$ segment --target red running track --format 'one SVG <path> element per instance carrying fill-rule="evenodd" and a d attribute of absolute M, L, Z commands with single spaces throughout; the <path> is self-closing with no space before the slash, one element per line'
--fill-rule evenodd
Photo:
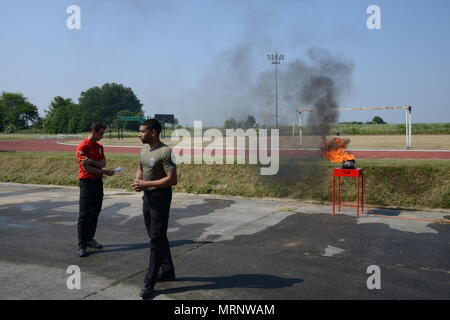
<path fill-rule="evenodd" d="M 58 143 L 61 140 L 49 139 L 37 139 L 35 140 L 0 140 L 0 151 L 45 151 L 68 152 L 75 152 L 77 146 Z M 356 157 L 361 159 L 368 158 L 375 158 L 379 159 L 383 158 L 404 159 L 450 159 L 450 151 L 399 151 L 366 150 L 362 151 L 351 151 Z M 282 149 L 280 152 L 280 157 L 287 158 L 307 157 L 308 158 L 317 156 L 317 151 L 311 150 L 304 150 Z M 136 154 L 140 152 L 140 147 L 125 147 L 105 146 L 105 152 L 110 153 L 121 153 Z M 194 149 L 194 153 L 197 154 L 202 151 L 198 149 Z"/>

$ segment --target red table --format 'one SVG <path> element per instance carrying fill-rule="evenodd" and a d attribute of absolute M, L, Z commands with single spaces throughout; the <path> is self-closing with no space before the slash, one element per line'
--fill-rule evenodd
<path fill-rule="evenodd" d="M 332 186 L 332 215 L 335 216 L 335 207 L 336 201 L 335 196 L 336 192 L 335 189 L 336 185 L 335 180 L 336 176 L 338 179 L 338 191 L 337 200 L 338 210 L 340 213 L 340 207 L 345 206 L 356 207 L 356 217 L 359 217 L 359 209 L 361 206 L 361 213 L 365 212 L 364 211 L 364 200 L 365 192 L 364 173 L 363 169 L 358 168 L 358 169 L 333 169 Z M 341 186 L 341 177 L 345 177 L 356 178 L 357 181 L 356 186 L 356 202 L 341 202 L 340 192 Z M 345 203 L 349 205 L 343 205 L 340 203 Z"/>

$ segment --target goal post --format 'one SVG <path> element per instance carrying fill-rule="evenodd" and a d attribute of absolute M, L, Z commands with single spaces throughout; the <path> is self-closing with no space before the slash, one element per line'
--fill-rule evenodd
<path fill-rule="evenodd" d="M 335 108 L 329 110 L 342 111 L 369 110 L 399 110 L 403 109 L 406 111 L 405 124 L 405 147 L 408 151 L 412 146 L 412 106 L 387 106 L 385 107 L 374 107 L 352 108 Z M 303 114 L 306 112 L 317 112 L 312 109 L 300 109 L 295 111 L 298 116 L 294 118 L 293 130 L 292 131 L 292 148 L 294 145 L 295 128 L 298 124 L 299 132 L 300 147 L 303 147 Z"/>

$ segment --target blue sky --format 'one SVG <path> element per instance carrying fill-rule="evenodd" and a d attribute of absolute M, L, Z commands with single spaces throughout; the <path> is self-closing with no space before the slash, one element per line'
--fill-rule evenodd
<path fill-rule="evenodd" d="M 233 116 L 238 119 L 252 113 L 261 124 L 263 114 L 274 114 L 273 92 L 271 86 L 265 101 L 251 89 L 261 76 L 273 74 L 274 68 L 267 60 L 266 54 L 278 51 L 285 54 L 286 60 L 279 68 L 281 78 L 291 63 L 299 59 L 308 63 L 307 53 L 311 48 L 326 50 L 334 57 L 352 65 L 351 87 L 339 100 L 340 107 L 362 107 L 408 105 L 413 106 L 413 122 L 450 122 L 450 100 L 447 96 L 450 91 L 450 18 L 450 2 L 446 0 L 425 1 L 421 0 L 370 1 L 362 0 L 281 0 L 277 1 L 251 0 L 50 0 L 30 1 L 17 0 L 0 2 L 0 91 L 21 92 L 38 107 L 42 116 L 55 96 L 70 97 L 76 102 L 82 91 L 109 82 L 116 82 L 132 88 L 144 106 L 146 116 L 158 113 L 174 113 L 183 125 L 192 125 L 194 120 L 203 120 L 206 125 L 221 125 L 225 119 Z M 390 123 L 403 123 L 405 115 L 400 111 L 360 111 L 341 113 L 340 121 L 367 121 L 377 114 Z M 381 10 L 381 30 L 369 30 L 366 25 L 368 5 L 378 5 Z M 71 5 L 78 5 L 81 10 L 81 30 L 68 30 L 66 8 Z M 279 106 L 282 123 L 291 123 L 296 107 L 303 107 L 280 99 Z M 286 94 L 280 85 L 279 96 Z"/>

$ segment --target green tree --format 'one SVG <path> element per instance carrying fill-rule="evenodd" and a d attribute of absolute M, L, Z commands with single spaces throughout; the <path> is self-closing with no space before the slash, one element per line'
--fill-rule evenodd
<path fill-rule="evenodd" d="M 0 99 L 0 130 L 2 131 L 8 128 L 8 131 L 11 132 L 17 129 L 26 129 L 41 119 L 38 113 L 37 107 L 31 103 L 27 101 L 27 98 L 20 93 L 2 92 Z"/>
<path fill-rule="evenodd" d="M 257 126 L 254 116 L 250 115 L 248 115 L 246 119 L 247 120 L 241 120 L 237 121 L 233 118 L 227 119 L 224 123 L 224 128 L 229 129 L 243 128 L 245 129 L 252 128 L 256 126 Z"/>
<path fill-rule="evenodd" d="M 70 133 L 77 133 L 83 131 L 81 124 L 82 112 L 81 114 L 80 106 L 77 104 L 72 104 L 70 107 L 69 114 L 69 118 L 67 126 L 67 132 Z"/>
<path fill-rule="evenodd" d="M 48 112 L 46 109 L 46 116 L 44 120 L 44 127 L 48 132 L 53 134 L 62 133 L 71 133 L 80 132 L 79 123 L 81 120 L 81 116 L 79 106 L 73 103 L 73 101 L 69 98 L 64 98 L 60 96 L 56 96 L 50 104 Z"/>
<path fill-rule="evenodd" d="M 386 124 L 386 123 L 381 117 L 377 116 L 375 116 L 372 120 L 373 123 L 378 124 Z"/>
<path fill-rule="evenodd" d="M 248 116 L 244 123 L 244 128 L 252 128 L 256 126 L 256 121 L 254 117 L 255 116 L 249 115 Z"/>
<path fill-rule="evenodd" d="M 237 128 L 237 123 L 235 119 L 234 118 L 230 118 L 225 121 L 224 126 L 227 129 L 233 129 Z"/>
<path fill-rule="evenodd" d="M 0 132 L 3 132 L 5 128 L 6 124 L 6 109 L 2 103 L 0 98 Z"/>
<path fill-rule="evenodd" d="M 83 130 L 87 130 L 93 121 L 100 121 L 109 126 L 112 126 L 120 111 L 127 111 L 131 113 L 130 115 L 143 115 L 142 104 L 136 96 L 131 88 L 123 86 L 122 84 L 111 83 L 107 83 L 100 87 L 94 87 L 82 92 L 79 99 L 80 113 L 81 113 L 80 126 Z"/>

